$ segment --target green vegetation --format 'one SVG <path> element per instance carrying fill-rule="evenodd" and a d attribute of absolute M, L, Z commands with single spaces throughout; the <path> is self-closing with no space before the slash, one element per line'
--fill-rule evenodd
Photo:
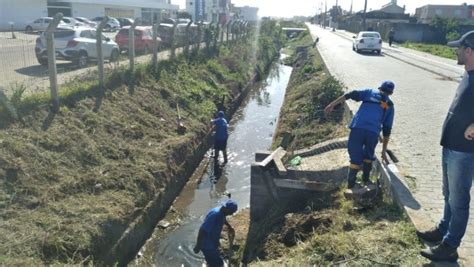
<path fill-rule="evenodd" d="M 343 109 L 339 108 L 329 117 L 325 117 L 323 111 L 325 106 L 337 97 L 343 93 L 343 85 L 332 77 L 329 74 L 317 50 L 311 47 L 313 42 L 309 33 L 303 32 L 298 38 L 290 40 L 287 47 L 283 52 L 290 55 L 285 60 L 286 64 L 297 66 L 294 70 L 286 92 L 285 101 L 280 113 L 279 126 L 276 133 L 274 147 L 281 145 L 291 151 L 316 144 L 334 138 L 344 136 L 348 133 L 342 122 L 343 118 Z"/>
<path fill-rule="evenodd" d="M 407 42 L 407 43 L 400 44 L 404 47 L 424 52 L 434 55 L 446 58 L 453 59 L 457 59 L 456 54 L 456 50 L 445 45 L 432 44 L 416 43 Z"/>
<path fill-rule="evenodd" d="M 444 45 L 447 41 L 451 41 L 459 39 L 460 35 L 459 30 L 460 21 L 456 19 L 449 18 L 442 18 L 437 16 L 431 21 L 430 25 L 442 33 L 445 39 L 446 40 L 441 40 Z"/>
<path fill-rule="evenodd" d="M 258 45 L 252 48 L 250 39 L 237 40 L 220 49 L 219 56 L 212 57 L 198 56 L 189 61 L 180 56 L 173 60 L 160 62 L 157 70 L 149 65 L 138 65 L 132 76 L 126 69 L 117 69 L 107 78 L 105 95 L 101 98 L 95 77 L 83 77 L 62 87 L 59 114 L 49 114 L 49 94 L 38 94 L 22 98 L 22 88 L 18 87 L 8 101 L 1 97 L 0 166 L 0 265 L 11 266 L 29 266 L 47 264 L 75 264 L 100 263 L 130 224 L 136 223 L 150 202 L 166 194 L 180 184 L 176 179 L 184 173 L 189 159 L 206 137 L 209 130 L 209 119 L 219 107 L 227 108 L 236 98 L 252 76 L 256 68 L 266 70 L 277 55 L 279 40 L 275 23 L 270 22 L 262 28 Z M 177 131 L 177 104 L 188 132 L 181 136 Z M 9 104 L 14 104 L 21 118 L 19 122 L 5 111 Z M 259 62 L 252 61 L 257 50 Z M 127 87 L 135 80 L 134 91 Z"/>

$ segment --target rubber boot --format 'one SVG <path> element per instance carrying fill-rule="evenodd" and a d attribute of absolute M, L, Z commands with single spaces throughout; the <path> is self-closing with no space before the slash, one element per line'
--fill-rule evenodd
<path fill-rule="evenodd" d="M 363 165 L 363 174 L 362 179 L 363 177 L 363 182 L 365 185 L 369 185 L 371 183 L 370 178 L 370 174 L 372 167 L 372 162 L 364 162 Z"/>
<path fill-rule="evenodd" d="M 359 170 L 360 169 L 357 169 L 349 168 L 348 175 L 347 174 L 348 185 L 348 189 L 350 189 L 354 187 L 356 182 L 357 174 Z"/>
<path fill-rule="evenodd" d="M 216 149 L 214 151 L 214 160 L 216 164 L 218 161 L 219 155 L 219 151 L 220 150 Z"/>
<path fill-rule="evenodd" d="M 223 151 L 224 160 L 224 164 L 226 164 L 228 162 L 227 151 L 225 148 Z"/>

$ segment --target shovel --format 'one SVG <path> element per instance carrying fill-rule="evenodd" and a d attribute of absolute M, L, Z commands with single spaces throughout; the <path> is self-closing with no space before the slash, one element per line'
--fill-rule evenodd
<path fill-rule="evenodd" d="M 178 117 L 178 133 L 183 134 L 186 132 L 186 128 L 182 122 L 182 119 L 180 115 L 180 111 L 178 101 L 176 101 L 176 106 Z"/>

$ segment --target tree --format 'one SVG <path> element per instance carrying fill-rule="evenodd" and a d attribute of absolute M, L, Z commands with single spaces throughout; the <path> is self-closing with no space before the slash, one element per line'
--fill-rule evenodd
<path fill-rule="evenodd" d="M 452 19 L 442 18 L 438 16 L 437 16 L 431 21 L 430 25 L 440 32 L 444 38 L 443 43 L 445 43 L 448 41 L 456 40 L 460 37 L 459 28 L 459 21 L 455 19 L 450 18 Z"/>

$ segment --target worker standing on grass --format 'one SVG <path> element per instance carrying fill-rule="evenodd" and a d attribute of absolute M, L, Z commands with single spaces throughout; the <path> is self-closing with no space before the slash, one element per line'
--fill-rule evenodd
<path fill-rule="evenodd" d="M 349 190 L 356 185 L 356 179 L 358 171 L 363 168 L 363 181 L 366 185 L 370 183 L 370 172 L 372 168 L 372 163 L 375 159 L 375 149 L 381 129 L 383 136 L 382 160 L 388 163 L 386 152 L 394 118 L 394 105 L 389 96 L 393 93 L 395 86 L 393 82 L 385 80 L 377 90 L 373 89 L 356 90 L 349 92 L 330 103 L 324 110 L 326 115 L 329 115 L 337 105 L 344 102 L 348 99 L 363 102 L 348 127 L 351 129 L 348 142 L 348 151 L 350 159 L 350 164 L 347 178 Z"/>
<path fill-rule="evenodd" d="M 226 225 L 231 236 L 235 236 L 235 232 L 231 225 L 226 221 L 226 216 L 231 215 L 236 212 L 238 208 L 237 203 L 229 199 L 221 206 L 216 207 L 210 210 L 207 215 L 199 230 L 196 244 L 193 250 L 196 253 L 203 252 L 206 261 L 209 267 L 219 267 L 224 266 L 224 261 L 218 249 L 219 245 L 219 242 L 223 226 Z"/>
<path fill-rule="evenodd" d="M 218 118 L 211 120 L 211 122 L 214 126 L 215 134 L 214 140 L 215 160 L 217 163 L 219 156 L 219 151 L 223 151 L 224 163 L 225 164 L 228 162 L 226 146 L 227 148 L 228 130 L 228 124 L 225 118 L 224 117 L 224 112 L 219 110 L 218 114 Z"/>

